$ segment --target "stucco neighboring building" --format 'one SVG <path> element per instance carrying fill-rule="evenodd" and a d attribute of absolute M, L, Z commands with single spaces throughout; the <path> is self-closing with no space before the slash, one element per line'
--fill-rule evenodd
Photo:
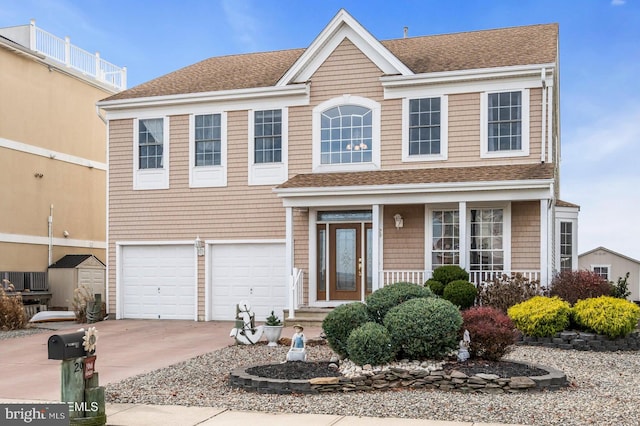
<path fill-rule="evenodd" d="M 519 272 L 546 285 L 559 268 L 576 268 L 578 206 L 559 200 L 560 110 L 558 24 L 549 24 L 379 41 L 345 10 L 340 10 L 307 48 L 209 58 L 100 101 L 109 122 L 109 208 L 108 275 L 109 310 L 119 318 L 164 318 L 202 320 L 229 320 L 235 317 L 235 304 L 247 300 L 261 321 L 273 310 L 295 318 L 306 309 L 329 308 L 366 297 L 370 292 L 396 281 L 424 282 L 438 265 L 457 264 L 469 271 L 474 282 L 490 279 L 497 274 Z"/>
<path fill-rule="evenodd" d="M 583 253 L 578 256 L 578 263 L 579 269 L 584 269 L 596 272 L 609 281 L 616 283 L 619 278 L 624 278 L 627 272 L 630 274 L 627 282 L 629 291 L 632 293 L 627 299 L 640 302 L 640 261 L 603 247 L 598 247 Z"/>
<path fill-rule="evenodd" d="M 0 92 L 2 100 L 0 104 L 0 271 L 32 271 L 45 272 L 50 264 L 67 254 L 91 254 L 106 262 L 106 125 L 94 106 L 98 100 L 117 93 L 125 87 L 125 70 L 106 62 L 97 55 L 86 52 L 71 44 L 69 39 L 59 38 L 37 27 L 33 21 L 28 25 L 0 28 Z"/>

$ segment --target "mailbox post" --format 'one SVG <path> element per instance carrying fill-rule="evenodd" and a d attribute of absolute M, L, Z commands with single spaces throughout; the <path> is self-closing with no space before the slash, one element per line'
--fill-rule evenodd
<path fill-rule="evenodd" d="M 104 387 L 100 387 L 98 381 L 98 373 L 94 371 L 96 357 L 92 354 L 88 357 L 85 348 L 87 337 L 87 333 L 83 331 L 62 335 L 52 335 L 48 341 L 48 358 L 61 360 L 61 400 L 69 404 L 70 411 L 69 416 L 71 425 L 89 425 L 102 426 L 106 424 L 105 400 Z"/>

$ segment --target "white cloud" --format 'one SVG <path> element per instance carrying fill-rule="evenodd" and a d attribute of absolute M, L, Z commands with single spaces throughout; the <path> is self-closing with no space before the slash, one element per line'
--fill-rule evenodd
<path fill-rule="evenodd" d="M 234 32 L 234 37 L 249 51 L 256 51 L 260 41 L 260 32 L 261 27 L 260 20 L 256 17 L 252 16 L 252 12 L 256 10 L 249 1 L 223 0 L 222 7 L 228 23 Z"/>
<path fill-rule="evenodd" d="M 625 4 L 626 2 L 626 0 L 612 0 L 611 3 L 611 5 L 616 6 L 621 6 Z"/>

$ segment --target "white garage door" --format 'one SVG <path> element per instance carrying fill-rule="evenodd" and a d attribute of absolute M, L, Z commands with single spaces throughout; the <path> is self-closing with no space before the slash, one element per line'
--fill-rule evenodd
<path fill-rule="evenodd" d="M 162 246 L 123 246 L 121 260 L 121 298 L 123 310 L 122 317 L 136 319 L 195 319 L 196 298 L 195 293 L 195 269 L 194 249 L 192 245 L 164 245 Z"/>
<path fill-rule="evenodd" d="M 217 320 L 232 320 L 236 315 L 235 307 L 241 300 L 247 300 L 251 305 L 252 310 L 255 314 L 256 322 L 263 322 L 273 309 L 282 320 L 282 311 L 286 304 L 286 300 L 285 245 L 278 243 L 250 243 L 245 244 L 225 244 L 213 245 L 211 251 L 211 293 L 212 319 Z"/>

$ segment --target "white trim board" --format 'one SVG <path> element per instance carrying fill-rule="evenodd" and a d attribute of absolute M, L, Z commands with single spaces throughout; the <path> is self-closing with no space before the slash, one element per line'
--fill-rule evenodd
<path fill-rule="evenodd" d="M 61 161 L 98 170 L 106 171 L 107 167 L 106 163 L 91 160 L 40 147 L 19 142 L 3 138 L 0 138 L 0 148 L 5 148 L 29 154 L 36 155 L 52 159 L 52 160 Z"/>

